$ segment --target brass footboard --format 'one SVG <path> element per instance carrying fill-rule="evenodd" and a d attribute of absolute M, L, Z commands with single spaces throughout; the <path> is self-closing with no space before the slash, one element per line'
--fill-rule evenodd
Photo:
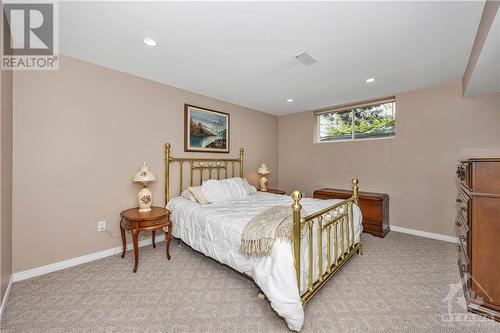
<path fill-rule="evenodd" d="M 350 198 L 302 218 L 301 213 L 302 208 L 299 202 L 302 197 L 300 191 L 293 191 L 291 195 L 294 202 L 292 206 L 293 216 L 293 240 L 294 260 L 298 290 L 301 294 L 301 231 L 303 227 L 307 227 L 308 241 L 307 249 L 308 257 L 307 290 L 301 296 L 301 301 L 304 306 L 312 297 L 352 256 L 355 252 L 362 254 L 361 238 L 356 244 L 354 228 L 353 203 L 357 203 L 358 195 L 358 180 L 353 178 L 352 183 L 353 194 Z M 326 236 L 326 269 L 323 269 L 324 263 L 323 240 Z M 317 274 L 313 274 L 315 254 L 318 260 Z M 314 253 L 314 246 L 317 246 L 317 254 Z M 318 235 L 314 243 L 314 232 Z M 333 254 L 332 251 L 332 239 L 333 241 Z"/>

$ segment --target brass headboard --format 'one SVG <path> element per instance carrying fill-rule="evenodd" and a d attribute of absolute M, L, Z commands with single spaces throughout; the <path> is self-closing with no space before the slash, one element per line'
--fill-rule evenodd
<path fill-rule="evenodd" d="M 167 204 L 170 198 L 170 165 L 174 163 L 179 163 L 179 196 L 183 189 L 183 171 L 184 163 L 189 164 L 189 186 L 201 185 L 204 175 L 204 171 L 208 170 L 208 179 L 224 179 L 228 178 L 228 168 L 230 167 L 231 172 L 230 176 L 235 178 L 235 164 L 239 162 L 239 177 L 243 178 L 244 149 L 240 147 L 239 154 L 239 158 L 229 159 L 193 158 L 179 158 L 171 156 L 170 151 L 170 144 L 168 143 L 164 145 L 165 160 L 164 158 L 165 168 L 165 205 Z M 200 182 L 195 184 L 194 174 L 198 169 L 199 175 L 197 178 Z"/>

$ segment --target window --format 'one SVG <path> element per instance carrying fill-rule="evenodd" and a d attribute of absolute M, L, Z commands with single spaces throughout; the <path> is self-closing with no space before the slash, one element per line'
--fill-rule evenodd
<path fill-rule="evenodd" d="M 382 100 L 373 101 L 360 104 L 341 107 L 331 110 L 316 112 L 317 124 L 318 142 L 325 142 L 341 140 L 353 140 L 390 137 L 395 136 L 395 98 L 386 98 Z"/>

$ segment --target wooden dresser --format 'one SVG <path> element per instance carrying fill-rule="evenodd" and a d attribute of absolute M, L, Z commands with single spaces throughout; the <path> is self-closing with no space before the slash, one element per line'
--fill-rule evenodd
<path fill-rule="evenodd" d="M 389 222 L 389 195 L 381 193 L 365 192 L 360 191 L 359 194 L 358 204 L 362 212 L 363 218 L 363 231 L 367 232 L 379 237 L 384 237 L 390 231 Z M 318 190 L 314 191 L 313 197 L 320 199 L 346 199 L 352 196 L 352 191 L 328 188 Z"/>
<path fill-rule="evenodd" d="M 467 159 L 460 162 L 457 172 L 458 183 L 456 227 L 457 232 L 460 242 L 458 264 L 464 287 L 464 291 L 468 310 L 472 312 L 482 314 L 500 320 L 500 158 Z"/>

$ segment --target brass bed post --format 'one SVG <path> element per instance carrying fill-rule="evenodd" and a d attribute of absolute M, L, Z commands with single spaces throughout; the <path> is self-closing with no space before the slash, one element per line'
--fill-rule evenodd
<path fill-rule="evenodd" d="M 193 167 L 194 163 L 193 160 L 188 161 L 190 162 L 190 186 L 193 186 Z"/>
<path fill-rule="evenodd" d="M 244 156 L 244 148 L 240 148 L 240 159 L 239 157 L 240 165 L 240 178 L 244 178 L 243 176 L 243 172 Z M 234 170 L 233 173 L 234 174 Z M 234 175 L 232 176 L 234 177 Z"/>
<path fill-rule="evenodd" d="M 306 222 L 308 226 L 309 232 L 308 230 L 309 235 L 308 252 L 308 274 L 307 287 L 308 291 L 312 291 L 313 289 L 313 266 L 314 258 L 313 253 L 314 249 L 313 244 L 313 230 L 314 220 L 312 219 Z"/>
<path fill-rule="evenodd" d="M 165 186 L 164 190 L 165 200 L 165 207 L 168 202 L 169 200 L 169 170 L 170 160 L 169 162 L 170 156 L 170 145 L 168 142 L 164 147 L 164 153 L 165 173 Z"/>
<path fill-rule="evenodd" d="M 353 196 L 352 196 L 354 203 L 358 204 L 359 192 L 359 187 L 358 185 L 359 181 L 357 178 L 353 178 L 352 180 L 352 184 Z M 358 255 L 362 255 L 362 249 L 361 238 L 361 234 L 360 236 L 359 243 L 358 247 L 357 252 Z M 354 219 L 354 217 L 352 214 L 351 219 Z"/>
<path fill-rule="evenodd" d="M 182 194 L 183 188 L 183 161 L 181 160 L 179 164 L 180 164 L 180 191 Z"/>
<path fill-rule="evenodd" d="M 318 216 L 318 259 L 319 257 L 318 263 L 319 281 L 321 282 L 323 279 L 323 242 L 322 237 L 323 239 L 323 233 L 322 222 L 323 218 L 322 216 Z"/>
<path fill-rule="evenodd" d="M 359 185 L 358 187 L 359 180 L 357 178 L 353 178 L 352 181 L 353 198 L 355 203 L 358 204 L 359 192 Z"/>
<path fill-rule="evenodd" d="M 293 230 L 293 238 L 294 260 L 294 264 L 295 266 L 297 283 L 299 294 L 300 296 L 300 257 L 301 251 L 300 247 L 301 237 L 301 210 L 302 208 L 299 202 L 302 196 L 299 191 L 296 190 L 291 193 L 291 197 L 294 202 L 292 205 Z"/>

